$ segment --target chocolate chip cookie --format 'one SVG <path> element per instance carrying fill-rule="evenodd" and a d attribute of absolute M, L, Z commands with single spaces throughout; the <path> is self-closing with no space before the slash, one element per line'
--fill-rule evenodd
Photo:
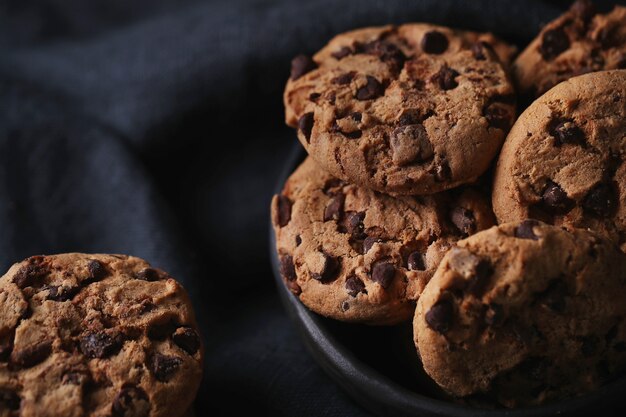
<path fill-rule="evenodd" d="M 488 398 L 508 407 L 531 405 L 577 395 L 594 389 L 623 372 L 626 364 L 626 258 L 613 243 L 593 232 L 579 229 L 569 231 L 532 220 L 526 220 L 520 223 L 511 223 L 492 228 L 460 241 L 446 255 L 418 301 L 414 323 L 415 342 L 427 373 L 445 390 L 456 396 L 480 395 L 482 401 Z"/>
<path fill-rule="evenodd" d="M 493 192 L 493 207 L 500 223 L 535 218 L 553 224 L 593 229 L 606 235 L 626 250 L 626 165 L 623 161 L 626 149 L 626 69 L 593 73 L 573 78 L 558 85 L 534 102 L 519 118 L 508 136 L 497 164 Z"/>
<path fill-rule="evenodd" d="M 138 258 L 121 255 L 91 255 L 74 253 L 50 256 L 36 256 L 14 265 L 0 280 L 0 417 L 105 416 L 164 417 L 183 416 L 190 407 L 200 383 L 203 351 L 190 301 L 183 288 L 169 275 Z"/>
<path fill-rule="evenodd" d="M 626 68 L 626 7 L 617 6 L 608 14 L 596 14 L 594 6 L 590 1 L 580 0 L 575 2 L 567 12 L 545 26 L 539 34 L 517 58 L 513 66 L 513 74 L 521 93 L 531 98 L 539 96 L 560 82 L 575 76 L 595 71 Z"/>
<path fill-rule="evenodd" d="M 339 35 L 311 58 L 302 55 L 293 59 L 291 76 L 284 93 L 287 125 L 297 128 L 298 138 L 311 156 L 335 177 L 362 186 L 393 195 L 420 195 L 431 194 L 473 181 L 486 170 L 499 149 L 515 115 L 515 95 L 502 61 L 507 62 L 515 51 L 489 34 L 465 32 L 427 24 L 409 24 L 361 29 Z"/>
<path fill-rule="evenodd" d="M 457 240 L 494 224 L 494 218 L 487 200 L 478 191 L 468 188 L 433 196 L 396 198 L 336 179 L 321 169 L 311 158 L 307 158 L 287 181 L 281 194 L 273 198 L 271 207 L 281 274 L 287 287 L 309 308 L 318 313 L 338 320 L 376 324 L 393 324 L 410 318 L 414 311 L 414 302 L 433 273 L 446 250 Z"/>

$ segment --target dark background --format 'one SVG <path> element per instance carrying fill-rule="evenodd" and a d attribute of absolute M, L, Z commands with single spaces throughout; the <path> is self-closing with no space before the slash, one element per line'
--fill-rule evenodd
<path fill-rule="evenodd" d="M 33 254 L 75 251 L 126 253 L 139 256 L 177 276 L 192 295 L 206 342 L 205 375 L 197 404 L 198 416 L 215 415 L 328 416 L 367 415 L 328 378 L 308 354 L 279 303 L 272 280 L 267 245 L 269 203 L 281 165 L 296 141 L 294 133 L 283 124 L 282 89 L 289 73 L 289 61 L 296 53 L 313 53 L 334 34 L 354 27 L 413 21 L 431 22 L 473 30 L 489 30 L 522 47 L 538 29 L 570 4 L 562 1 L 443 0 L 403 1 L 287 1 L 233 0 L 212 2 L 149 0 L 4 0 L 0 2 L 0 269 Z"/>

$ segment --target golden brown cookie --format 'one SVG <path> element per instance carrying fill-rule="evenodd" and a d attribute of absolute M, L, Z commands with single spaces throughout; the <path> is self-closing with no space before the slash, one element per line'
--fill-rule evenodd
<path fill-rule="evenodd" d="M 481 232 L 461 241 L 447 253 L 419 299 L 414 320 L 415 342 L 427 373 L 444 389 L 456 397 L 477 394 L 508 407 L 531 405 L 578 395 L 597 388 L 626 369 L 626 258 L 613 243 L 590 231 L 575 229 L 571 232 L 533 220 L 527 220 L 521 223 L 509 223 Z"/>
<path fill-rule="evenodd" d="M 487 200 L 475 190 L 466 188 L 433 196 L 396 198 L 341 181 L 322 170 L 311 158 L 307 158 L 287 181 L 281 194 L 272 199 L 272 214 L 281 273 L 286 285 L 308 307 L 318 313 L 338 320 L 376 324 L 393 324 L 410 318 L 414 311 L 414 302 L 433 273 L 446 250 L 458 239 L 493 225 L 494 219 Z"/>
<path fill-rule="evenodd" d="M 287 124 L 298 129 L 298 138 L 311 156 L 322 166 L 337 178 L 392 195 L 431 194 L 473 181 L 486 170 L 499 149 L 515 115 L 515 95 L 501 60 L 508 62 L 514 50 L 488 34 L 465 32 L 427 24 L 402 25 L 360 29 L 336 36 L 312 58 L 297 56 L 292 63 L 292 72 L 284 93 Z"/>
<path fill-rule="evenodd" d="M 595 71 L 626 68 L 626 7 L 617 6 L 608 14 L 596 14 L 595 9 L 591 2 L 586 0 L 580 0 L 575 2 L 567 12 L 545 26 L 539 34 L 517 58 L 513 66 L 514 78 L 521 93 L 532 98 L 536 98 L 560 82 L 575 76 Z"/>
<path fill-rule="evenodd" d="M 182 417 L 193 401 L 201 379 L 203 351 L 190 301 L 184 289 L 173 278 L 138 258 L 121 255 L 93 255 L 73 253 L 51 256 L 36 256 L 14 265 L 0 280 L 0 417 L 89 416 Z"/>
<path fill-rule="evenodd" d="M 626 150 L 626 70 L 615 70 L 588 74 L 573 78 L 558 85 L 534 102 L 518 119 L 507 138 L 497 164 L 493 192 L 493 208 L 500 222 L 517 221 L 528 218 L 535 218 L 552 224 L 593 229 L 604 234 L 626 249 L 626 167 L 624 161 Z"/>

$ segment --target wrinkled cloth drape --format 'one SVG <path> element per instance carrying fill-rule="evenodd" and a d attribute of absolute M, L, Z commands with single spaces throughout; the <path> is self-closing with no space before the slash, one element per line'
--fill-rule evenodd
<path fill-rule="evenodd" d="M 564 1 L 442 0 L 335 1 L 327 0 L 294 1 L 238 0 L 219 1 L 111 0 L 8 0 L 0 3 L 0 268 L 4 271 L 14 262 L 31 255 L 73 251 L 123 253 L 139 256 L 177 276 L 193 297 L 206 345 L 205 375 L 196 406 L 199 416 L 218 415 L 327 416 L 370 415 L 353 401 L 321 370 L 306 350 L 279 303 L 271 275 L 267 243 L 270 198 L 283 161 L 296 141 L 294 132 L 283 125 L 282 89 L 288 76 L 290 58 L 298 53 L 313 53 L 335 33 L 362 26 L 423 20 L 468 29 L 491 31 L 522 47 L 542 25 L 568 6 Z"/>

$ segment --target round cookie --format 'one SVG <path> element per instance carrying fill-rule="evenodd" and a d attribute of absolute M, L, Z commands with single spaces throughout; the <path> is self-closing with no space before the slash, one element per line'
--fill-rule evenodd
<path fill-rule="evenodd" d="M 575 229 L 571 232 L 533 220 L 527 220 L 520 223 L 509 223 L 483 231 L 461 241 L 448 252 L 418 301 L 414 321 L 415 342 L 427 373 L 446 391 L 455 396 L 472 396 L 467 401 L 496 402 L 507 407 L 532 405 L 578 395 L 596 388 L 626 370 L 626 260 L 624 255 L 609 241 L 590 231 Z"/>
<path fill-rule="evenodd" d="M 72 253 L 50 256 L 36 256 L 14 265 L 0 280 L 0 416 L 7 417 L 85 416 L 182 417 L 192 404 L 201 379 L 203 351 L 190 301 L 185 291 L 173 278 L 138 258 L 121 255 L 93 255 Z"/>
<path fill-rule="evenodd" d="M 499 149 L 515 115 L 515 95 L 501 60 L 508 62 L 515 50 L 487 34 L 466 32 L 425 24 L 400 25 L 361 29 L 339 35 L 311 58 L 299 56 L 293 60 L 291 76 L 284 93 L 287 124 L 296 128 L 299 140 L 314 159 L 334 176 L 343 180 L 393 195 L 431 194 L 473 181 L 486 170 Z"/>
<path fill-rule="evenodd" d="M 308 307 L 319 314 L 339 320 L 372 324 L 393 324 L 409 319 L 414 312 L 414 302 L 433 273 L 446 250 L 458 239 L 494 224 L 494 218 L 487 200 L 474 190 L 466 189 L 433 196 L 396 198 L 338 180 L 318 167 L 311 158 L 307 158 L 287 181 L 281 194 L 273 198 L 271 207 L 281 274 L 287 286 Z"/>
<path fill-rule="evenodd" d="M 519 92 L 530 98 L 536 98 L 560 82 L 575 76 L 595 71 L 626 68 L 626 7 L 616 6 L 609 14 L 596 14 L 591 1 L 580 0 L 575 2 L 567 12 L 545 26 L 538 35 L 516 59 L 512 68 Z"/>
<path fill-rule="evenodd" d="M 626 250 L 626 166 L 623 162 L 626 150 L 626 70 L 615 70 L 588 74 L 573 78 L 558 85 L 534 102 L 519 118 L 505 141 L 495 172 L 493 192 L 493 208 L 500 223 L 535 218 L 552 224 L 588 228 L 606 235 Z"/>

